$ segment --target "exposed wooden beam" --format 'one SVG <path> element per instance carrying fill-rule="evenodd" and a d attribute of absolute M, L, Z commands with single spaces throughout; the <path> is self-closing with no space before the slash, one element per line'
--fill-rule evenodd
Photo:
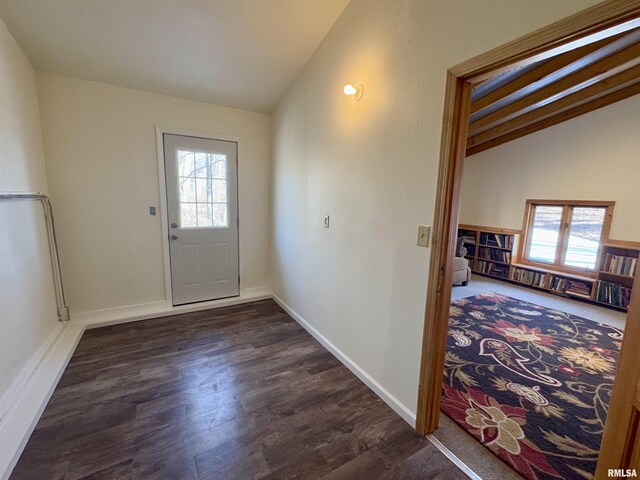
<path fill-rule="evenodd" d="M 503 86 L 472 102 L 470 113 L 473 114 L 502 99 L 534 83 L 567 66 L 574 64 L 576 70 L 583 68 L 576 62 L 591 53 L 600 50 L 602 59 L 609 54 L 601 48 L 615 41 L 618 37 L 607 38 L 555 57 L 544 63 L 535 69 L 528 72 L 520 76 Z"/>
<path fill-rule="evenodd" d="M 515 118 L 528 113 L 565 97 L 603 81 L 633 67 L 640 64 L 640 57 L 636 57 L 630 61 L 593 77 L 583 82 L 573 85 L 562 91 L 548 97 L 544 98 L 536 103 L 532 103 L 523 108 L 523 109 L 505 116 L 493 123 L 477 130 L 470 136 L 477 136 L 482 133 L 509 121 Z"/>
<path fill-rule="evenodd" d="M 635 83 L 640 82 L 640 65 L 636 65 L 585 88 L 579 89 L 574 93 L 563 97 L 558 100 L 540 107 L 482 132 L 469 138 L 468 147 L 481 144 L 490 140 L 549 117 L 569 108 L 575 107 L 621 88 L 627 88 Z"/>
<path fill-rule="evenodd" d="M 501 109 L 470 124 L 469 129 L 469 134 L 472 135 L 476 134 L 482 129 L 494 123 L 499 122 L 502 118 L 520 111 L 534 104 L 544 101 L 545 99 L 558 94 L 570 88 L 575 85 L 589 80 L 600 75 L 606 74 L 610 70 L 631 61 L 640 55 L 640 43 L 623 50 L 603 59 L 556 82 L 504 107 Z"/>
<path fill-rule="evenodd" d="M 532 33 L 465 61 L 449 69 L 451 73 L 475 85 L 506 71 L 521 66 L 547 59 L 614 35 L 640 27 L 640 0 L 606 0 L 601 3 Z M 535 41 L 542 36 L 545 36 L 546 48 L 541 48 Z M 605 11 L 610 20 L 600 22 L 597 18 Z M 567 36 L 562 33 L 572 28 L 572 34 Z"/>
<path fill-rule="evenodd" d="M 630 97 L 640 93 L 640 82 L 588 102 L 527 126 L 480 144 L 474 145 L 466 149 L 466 155 L 470 156 L 488 149 L 530 134 L 595 110 L 616 102 Z"/>
<path fill-rule="evenodd" d="M 507 96 L 498 100 L 470 116 L 470 124 L 501 109 L 510 104 L 520 100 L 537 91 L 552 84 L 605 58 L 613 55 L 636 44 L 640 44 L 640 27 L 630 32 L 614 37 L 613 41 L 589 53 L 569 64 L 528 85 L 522 85 L 518 90 Z M 509 83 L 502 79 L 509 78 L 510 73 L 497 77 L 496 81 L 501 87 Z M 514 71 L 512 82 L 517 80 L 519 70 L 525 70 L 523 74 L 532 69 L 525 68 Z M 562 56 L 569 56 L 570 51 Z M 536 68 L 543 65 L 536 63 Z"/>

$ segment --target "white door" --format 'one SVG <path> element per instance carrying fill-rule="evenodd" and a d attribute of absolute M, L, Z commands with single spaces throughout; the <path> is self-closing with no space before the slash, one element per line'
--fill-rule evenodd
<path fill-rule="evenodd" d="M 238 216 L 237 191 L 237 143 L 233 142 L 177 135 L 164 134 L 164 145 L 169 233 L 169 243 L 173 305 L 178 305 L 230 297 L 239 295 Z"/>

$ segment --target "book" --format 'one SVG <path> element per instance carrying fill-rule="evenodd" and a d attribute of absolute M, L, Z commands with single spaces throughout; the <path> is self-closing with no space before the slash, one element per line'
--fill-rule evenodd
<path fill-rule="evenodd" d="M 596 300 L 603 303 L 623 308 L 628 308 L 631 296 L 631 288 L 625 287 L 624 285 L 602 281 L 598 281 L 596 293 Z"/>
<path fill-rule="evenodd" d="M 607 252 L 604 257 L 601 271 L 613 274 L 634 277 L 638 259 L 634 257 L 618 255 Z"/>
<path fill-rule="evenodd" d="M 481 260 L 478 260 L 476 268 L 476 272 L 507 279 L 509 278 L 509 266 L 507 265 L 499 264 Z"/>
<path fill-rule="evenodd" d="M 536 287 L 540 288 L 544 288 L 547 274 L 543 272 L 538 272 L 520 268 L 513 268 L 511 274 L 510 279 L 519 283 Z"/>
<path fill-rule="evenodd" d="M 592 283 L 570 278 L 558 276 L 553 276 L 551 282 L 550 289 L 556 292 L 587 299 L 591 299 Z"/>
<path fill-rule="evenodd" d="M 480 247 L 478 254 L 479 258 L 500 262 L 505 263 L 511 263 L 512 255 L 510 251 L 503 250 L 493 249 L 489 247 Z"/>
<path fill-rule="evenodd" d="M 480 244 L 485 246 L 509 249 L 513 248 L 514 239 L 513 235 L 498 234 L 490 233 L 480 233 Z"/>

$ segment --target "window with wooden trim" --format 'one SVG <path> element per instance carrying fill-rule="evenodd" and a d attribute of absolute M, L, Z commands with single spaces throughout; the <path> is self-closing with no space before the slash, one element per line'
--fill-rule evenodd
<path fill-rule="evenodd" d="M 553 268 L 590 272 L 595 270 L 602 243 L 608 238 L 615 202 L 576 201 L 528 200 L 525 215 L 525 239 L 521 258 L 526 262 Z"/>

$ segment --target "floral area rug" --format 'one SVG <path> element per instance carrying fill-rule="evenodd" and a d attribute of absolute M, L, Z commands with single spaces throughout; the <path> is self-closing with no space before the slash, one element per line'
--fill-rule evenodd
<path fill-rule="evenodd" d="M 442 403 L 442 411 L 527 479 L 580 479 L 593 477 L 607 412 L 622 335 L 620 330 L 589 320 L 494 293 L 486 293 L 452 302 L 451 306 Z"/>

